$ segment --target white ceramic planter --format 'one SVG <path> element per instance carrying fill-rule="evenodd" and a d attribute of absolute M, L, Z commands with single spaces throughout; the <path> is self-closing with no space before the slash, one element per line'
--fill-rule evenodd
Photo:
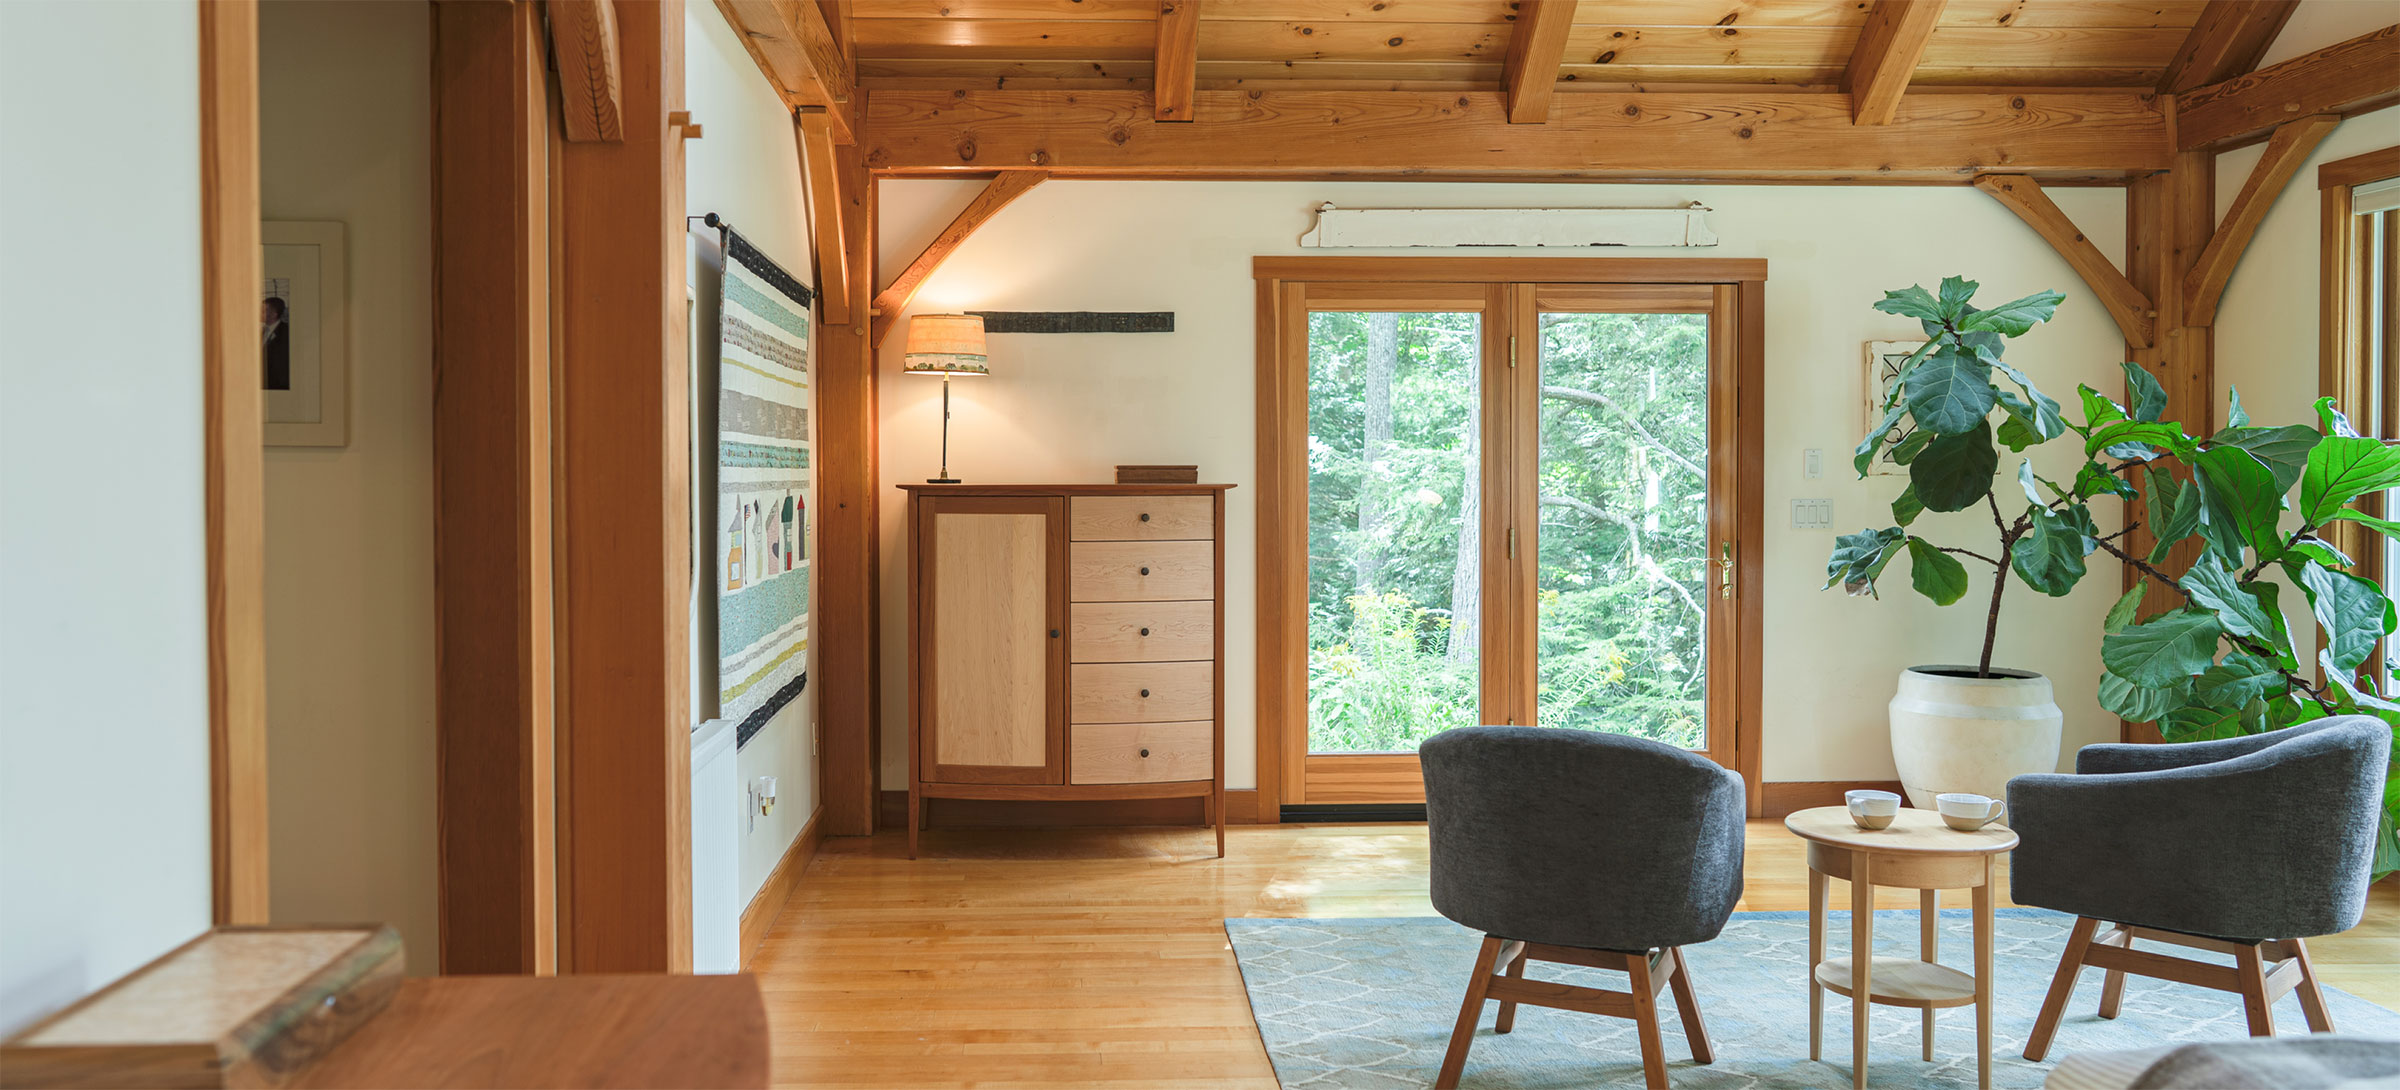
<path fill-rule="evenodd" d="M 1992 678 L 1975 678 L 1973 666 L 1932 665 L 1902 670 L 1897 692 L 1888 707 L 1894 761 L 1913 807 L 1932 810 L 1937 793 L 1968 792 L 2004 799 L 2006 782 L 2015 775 L 2055 771 L 2060 748 L 2063 718 L 2047 678 L 2031 672 L 1995 669 Z"/>

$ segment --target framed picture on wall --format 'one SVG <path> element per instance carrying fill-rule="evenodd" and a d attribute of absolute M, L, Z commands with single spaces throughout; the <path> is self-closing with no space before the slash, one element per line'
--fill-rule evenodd
<path fill-rule="evenodd" d="M 264 395 L 264 444 L 272 446 L 347 446 L 348 370 L 346 327 L 346 253 L 343 224 L 334 222 L 267 221 L 261 224 L 264 278 L 259 321 L 261 384 Z"/>
<path fill-rule="evenodd" d="M 1899 376 L 1901 366 L 1927 342 L 1917 341 L 1866 341 L 1865 350 L 1861 434 L 1877 425 L 1885 414 L 1885 404 Z M 1913 431 L 1908 421 L 1904 420 L 1894 426 L 1885 438 L 1885 445 L 1868 468 L 1868 473 L 1878 475 L 1906 475 L 1907 468 L 1892 459 L 1892 454 Z"/>

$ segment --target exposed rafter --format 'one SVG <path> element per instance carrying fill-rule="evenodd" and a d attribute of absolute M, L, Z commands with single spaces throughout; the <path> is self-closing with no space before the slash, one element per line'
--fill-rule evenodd
<path fill-rule="evenodd" d="M 978 228 L 1013 200 L 1046 179 L 1047 174 L 1031 171 L 1016 171 L 997 174 L 968 205 L 885 290 L 875 297 L 872 344 L 879 346 L 928 276 Z"/>
<path fill-rule="evenodd" d="M 2185 325 L 2212 326 L 2214 317 L 2231 275 L 2263 218 L 2314 149 L 2340 124 L 2338 115 L 2315 115 L 2280 125 L 2269 139 L 2261 159 L 2253 168 L 2224 218 L 2182 281 Z"/>
<path fill-rule="evenodd" d="M 2252 71 L 2298 5 L 2298 0 L 2247 0 L 2243 2 L 2224 2 L 2207 4 L 2161 78 L 2158 88 L 2163 93 L 2181 93 Z"/>
<path fill-rule="evenodd" d="M 2400 26 L 2388 26 L 2333 46 L 2176 96 L 2177 147 L 2184 149 L 2219 147 L 2257 137 L 2295 118 L 2318 114 L 2350 115 L 2400 100 Z"/>
<path fill-rule="evenodd" d="M 1878 0 L 1869 13 L 1846 70 L 1841 87 L 1852 96 L 1854 122 L 1863 125 L 1889 125 L 1939 21 L 1945 0 Z"/>
<path fill-rule="evenodd" d="M 826 109 L 818 107 L 802 107 L 795 117 L 810 208 L 810 228 L 816 252 L 819 296 L 828 325 L 848 325 L 853 321 L 843 218 L 841 214 L 843 189 L 836 159 L 832 128 Z"/>
<path fill-rule="evenodd" d="M 1154 120 L 1179 122 L 1191 120 L 1197 72 L 1198 36 L 1201 0 L 1160 0 L 1153 73 Z"/>
<path fill-rule="evenodd" d="M 1517 124 L 1546 122 L 1577 6 L 1577 0 L 1524 0 L 1518 5 L 1516 23 L 1505 60 L 1502 82 L 1508 122 Z"/>
<path fill-rule="evenodd" d="M 622 115 L 622 63 L 613 4 L 607 0 L 547 0 L 547 14 L 551 29 L 553 55 L 561 90 L 562 126 L 566 140 L 577 142 L 621 142 L 624 138 Z"/>
<path fill-rule="evenodd" d="M 854 142 L 856 119 L 851 103 L 856 82 L 854 61 L 847 42 L 836 31 L 818 0 L 715 0 L 720 11 L 739 34 L 755 62 L 789 105 L 823 107 L 835 142 L 845 144 Z"/>
<path fill-rule="evenodd" d="M 2018 174 L 1986 174 L 1975 177 L 1974 183 L 2034 228 L 2067 262 L 2090 287 L 2122 331 L 2128 344 L 2148 348 L 2155 340 L 2155 309 L 2152 301 L 2093 244 L 2053 202 L 2034 179 Z"/>
<path fill-rule="evenodd" d="M 1969 182 L 1977 164 L 2006 164 L 2016 173 L 2110 179 L 2169 168 L 2172 157 L 2161 102 L 2147 91 L 1920 95 L 1906 101 L 1888 126 L 1855 126 L 1846 94 L 1816 92 L 1582 92 L 1559 96 L 1545 125 L 1508 125 L 1500 92 L 1200 91 L 1197 123 L 1156 124 L 1148 95 L 1140 91 L 894 91 L 876 91 L 861 136 L 870 169 L 887 175 L 1039 170 L 1054 174 L 1166 177 L 1439 176 Z"/>

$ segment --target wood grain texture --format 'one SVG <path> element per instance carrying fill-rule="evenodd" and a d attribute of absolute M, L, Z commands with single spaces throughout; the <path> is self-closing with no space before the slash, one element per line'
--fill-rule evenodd
<path fill-rule="evenodd" d="M 1549 124 L 1508 126 L 1498 92 L 1197 92 L 1195 124 L 1158 125 L 1140 91 L 879 91 L 861 125 L 868 166 L 889 175 L 981 172 L 1174 176 L 1269 176 L 1337 173 L 1702 179 L 1766 175 L 1841 180 L 1876 178 L 1967 183 L 1978 165 L 2006 163 L 2023 173 L 2150 171 L 2168 164 L 2167 135 L 2158 102 L 2142 95 L 2104 92 L 1942 95 L 1935 102 L 1904 101 L 1889 125 L 1855 126 L 1846 96 L 1812 93 L 1586 93 L 1558 97 Z"/>
<path fill-rule="evenodd" d="M 2181 281 L 2183 319 L 2187 326 L 2212 326 L 2223 294 L 2243 254 L 2265 216 L 2316 147 L 2341 123 L 2340 117 L 2330 114 L 2317 114 L 2277 125 L 2259 161 L 2254 165 L 2225 216 Z"/>
<path fill-rule="evenodd" d="M 1000 174 L 994 178 L 874 300 L 871 346 L 880 346 L 927 277 L 983 223 L 1046 177 L 1043 173 L 1021 171 Z M 866 162 L 871 169 L 876 166 L 870 152 Z"/>
<path fill-rule="evenodd" d="M 825 111 L 829 132 L 837 144 L 854 143 L 856 74 L 853 50 L 816 0 L 716 0 L 716 6 L 739 36 L 762 73 L 791 107 L 813 107 Z"/>
<path fill-rule="evenodd" d="M 1215 622 L 1217 603 L 1213 600 L 1119 603 L 1073 603 L 1070 607 L 1069 639 L 1071 662 L 1154 662 L 1214 659 L 1218 627 Z"/>
<path fill-rule="evenodd" d="M 796 111 L 795 119 L 809 206 L 809 222 L 815 250 L 819 299 L 826 326 L 848 325 L 851 320 L 850 262 L 848 258 L 843 208 L 843 176 L 837 165 L 833 122 L 824 107 L 803 107 Z"/>
<path fill-rule="evenodd" d="M 868 319 L 875 282 L 875 181 L 865 170 L 856 146 L 836 146 L 834 154 L 850 325 L 824 329 L 816 377 L 818 442 L 825 455 L 819 473 L 819 599 L 814 604 L 822 630 L 864 633 L 865 639 L 828 641 L 818 647 L 815 686 L 820 690 L 821 781 L 828 835 L 859 836 L 875 830 L 880 767 L 880 518 L 878 372 Z"/>
<path fill-rule="evenodd" d="M 2281 63 L 2176 95 L 2176 144 L 2181 149 L 2218 148 L 2257 137 L 2290 120 L 2308 115 L 2329 113 L 2346 116 L 2400 100 L 2400 26 L 2389 26 Z"/>
<path fill-rule="evenodd" d="M 262 279 L 259 238 L 257 5 L 254 0 L 229 0 L 198 6 L 201 212 L 202 397 L 212 916 L 218 925 L 264 923 L 269 917 L 265 677 L 262 409 L 257 372 L 257 286 Z"/>
<path fill-rule="evenodd" d="M 1190 121 L 1200 40 L 1201 0 L 1159 0 L 1154 48 L 1153 86 L 1154 118 L 1159 121 Z"/>
<path fill-rule="evenodd" d="M 1897 856 L 1915 855 L 1944 856 L 1986 854 L 2011 850 L 2019 840 L 2016 833 L 1997 821 L 1969 833 L 1949 828 L 1935 812 L 1902 807 L 1892 825 L 1880 830 L 1862 830 L 1844 808 L 1827 806 L 1797 812 L 1784 818 L 1783 826 L 1804 840 L 1848 851 Z"/>
<path fill-rule="evenodd" d="M 359 1030 L 342 1048 L 288 1084 L 296 1090 L 408 1086 L 429 1090 L 501 1087 L 730 1088 L 769 1086 L 772 1042 L 757 978 L 747 975 L 586 975 L 557 977 L 465 976 L 407 979 L 385 1013 Z"/>
<path fill-rule="evenodd" d="M 1215 498 L 1210 494 L 1174 496 L 1075 496 L 1070 501 L 1070 535 L 1075 540 L 1206 540 L 1215 537 Z"/>
<path fill-rule="evenodd" d="M 1558 82 L 1578 6 L 1577 0 L 1526 0 L 1518 5 L 1516 26 L 1509 39 L 1501 80 L 1507 119 L 1512 124 L 1542 123 L 1548 119 L 1551 99 Z"/>
<path fill-rule="evenodd" d="M 617 142 L 625 139 L 624 63 L 614 0 L 546 0 L 546 10 L 552 33 L 554 61 L 559 81 L 563 130 L 569 142 Z"/>
<path fill-rule="evenodd" d="M 1145 783 L 1209 780 L 1214 774 L 1212 743 L 1215 733 L 1213 719 L 1187 722 L 1132 724 L 1074 724 L 1069 729 L 1071 784 Z"/>
<path fill-rule="evenodd" d="M 936 512 L 930 532 L 930 639 L 925 667 L 933 676 L 934 713 L 927 725 L 933 744 L 930 760 L 936 765 L 1044 767 L 1049 761 L 1049 686 L 1055 641 L 1051 636 L 1050 517 L 1045 510 L 1022 513 Z"/>
<path fill-rule="evenodd" d="M 2163 73 L 2157 87 L 2162 93 L 2178 94 L 2253 71 L 2298 5 L 2298 0 L 2248 0 L 2244 2 L 2212 3 L 2205 7 Z"/>
<path fill-rule="evenodd" d="M 1889 125 L 1938 25 L 1944 0 L 1878 0 L 1869 12 L 1844 71 L 1843 89 L 1851 95 L 1853 120 L 1860 125 Z"/>
<path fill-rule="evenodd" d="M 2158 315 L 2154 345 L 2127 344 L 2127 358 L 2156 376 L 2169 397 L 2163 418 L 2179 420 L 2196 433 L 2212 433 L 2219 414 L 2211 327 L 2186 324 L 2181 280 L 2215 232 L 2214 151 L 2179 151 L 2174 171 L 2130 182 L 2127 197 L 2127 277 L 2154 302 Z M 2141 611 L 2147 616 L 2181 605 L 2181 596 L 2125 565 L 2123 588 L 2146 587 Z M 2147 555 L 2155 539 L 2132 504 L 2127 504 L 2128 523 L 2136 527 L 2118 545 L 2132 555 Z M 2173 549 L 2160 569 L 2179 575 L 2197 559 L 2202 543 L 2192 538 Z M 2126 741 L 2157 741 L 2157 733 L 2150 725 L 2120 722 L 2120 737 Z"/>
<path fill-rule="evenodd" d="M 1210 541 L 1076 541 L 1069 547 L 1070 593 L 1076 602 L 1206 600 L 1217 594 L 1217 575 L 1212 557 L 1214 549 Z"/>
<path fill-rule="evenodd" d="M 1974 184 L 2008 208 L 2049 242 L 2094 292 L 2130 344 L 2148 348 L 2157 334 L 2153 303 L 2081 232 L 2034 179 L 2019 174 L 1986 174 L 1977 176 Z"/>
<path fill-rule="evenodd" d="M 824 808 L 820 806 L 811 816 L 741 913 L 738 928 L 740 963 L 747 970 L 767 931 L 788 901 L 810 863 L 815 857 L 825 838 Z"/>
<path fill-rule="evenodd" d="M 2319 188 L 2329 188 L 2337 186 L 2350 187 L 2400 176 L 2400 145 L 2363 153 L 2320 165 L 2317 172 Z"/>
<path fill-rule="evenodd" d="M 1143 663 L 1082 663 L 1071 666 L 1069 718 L 1072 723 L 1155 723 L 1210 719 L 1217 676 L 1212 661 Z"/>
<path fill-rule="evenodd" d="M 436 711 L 440 964 L 450 973 L 538 972 L 554 967 L 552 599 L 548 146 L 551 134 L 539 12 L 528 5 L 435 4 L 435 187 L 434 319 Z"/>

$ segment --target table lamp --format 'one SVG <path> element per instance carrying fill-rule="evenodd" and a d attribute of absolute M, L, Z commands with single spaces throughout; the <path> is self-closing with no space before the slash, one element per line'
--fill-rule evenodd
<path fill-rule="evenodd" d="M 952 375 L 988 375 L 984 323 L 980 316 L 957 314 L 920 314 L 911 317 L 904 355 L 904 374 L 941 375 L 943 384 L 941 475 L 926 483 L 961 483 L 947 473 L 947 432 L 950 418 L 949 381 Z"/>

